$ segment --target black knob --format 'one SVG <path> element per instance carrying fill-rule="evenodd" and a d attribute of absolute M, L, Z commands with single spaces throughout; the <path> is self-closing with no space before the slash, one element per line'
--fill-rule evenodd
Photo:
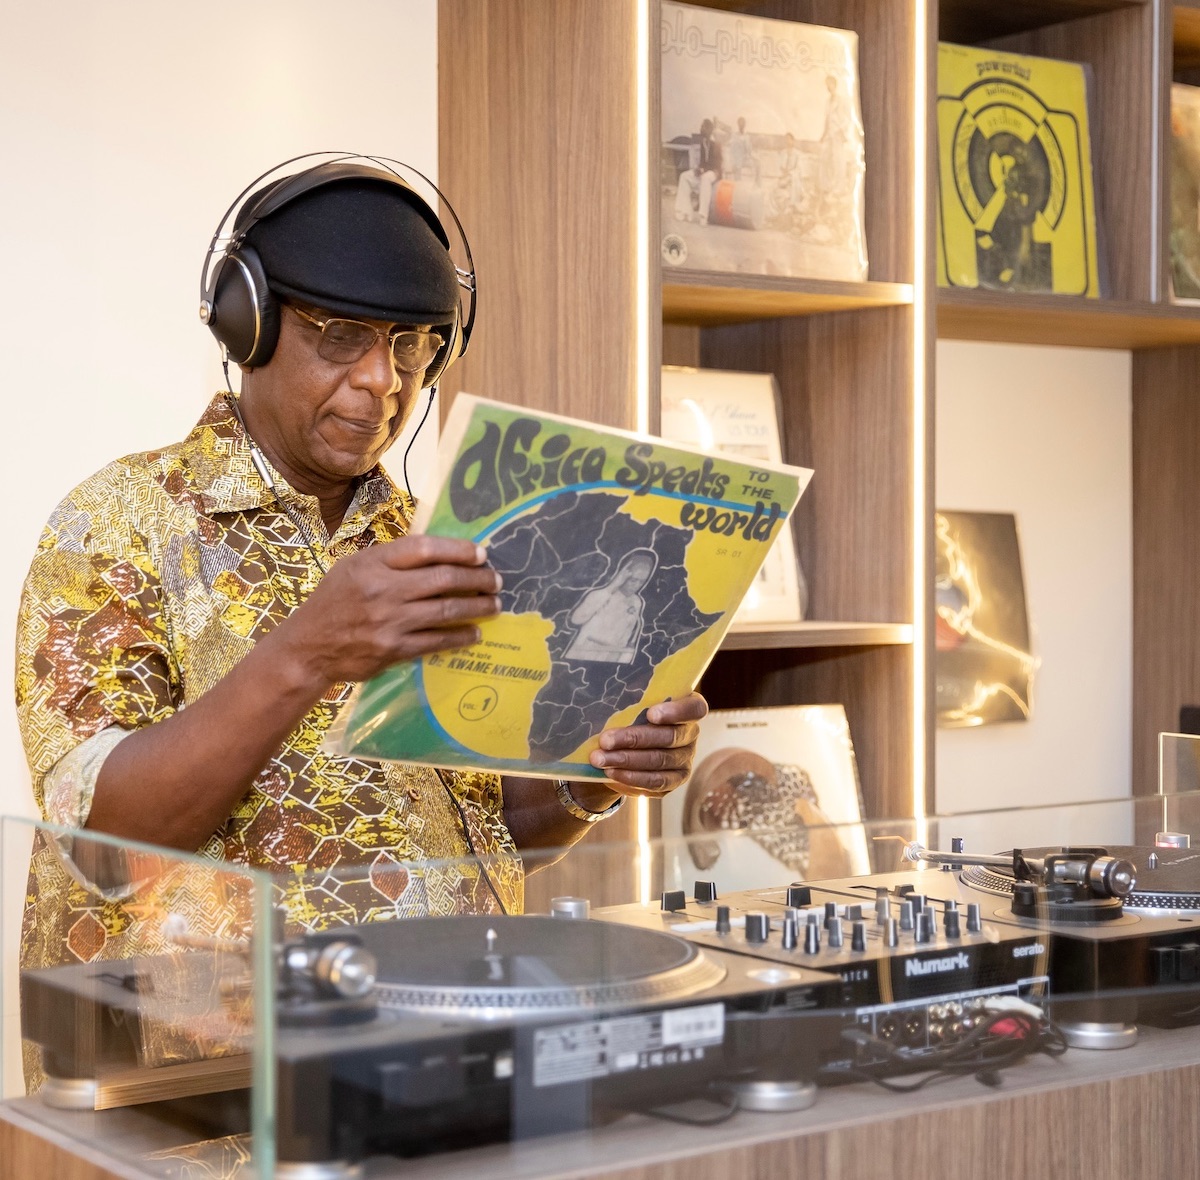
<path fill-rule="evenodd" d="M 717 893 L 715 883 L 711 881 L 706 881 L 696 880 L 694 884 L 694 897 L 697 902 L 702 903 L 710 903 L 715 901 L 717 897 Z"/>
<path fill-rule="evenodd" d="M 805 954 L 817 954 L 820 950 L 820 927 L 816 915 L 812 913 L 806 923 L 804 948 Z"/>
<path fill-rule="evenodd" d="M 716 918 L 715 929 L 717 934 L 725 934 L 729 933 L 731 929 L 730 914 L 730 907 L 727 905 L 718 905 L 716 912 Z"/>
<path fill-rule="evenodd" d="M 685 909 L 686 905 L 686 894 L 684 890 L 669 890 L 661 893 L 661 911 L 673 912 Z"/>
<path fill-rule="evenodd" d="M 835 917 L 829 920 L 828 933 L 828 944 L 830 948 L 841 948 L 843 945 L 843 938 L 842 919 L 839 917 Z"/>
<path fill-rule="evenodd" d="M 797 923 L 794 917 L 789 916 L 784 919 L 782 927 L 782 946 L 784 950 L 795 950 L 798 940 L 798 928 Z"/>
<path fill-rule="evenodd" d="M 903 931 L 914 930 L 914 911 L 912 902 L 906 899 L 900 905 L 899 929 Z"/>
<path fill-rule="evenodd" d="M 875 908 L 876 919 L 877 923 L 882 924 L 886 922 L 890 916 L 890 902 L 886 892 L 881 896 L 877 897 Z"/>
<path fill-rule="evenodd" d="M 824 905 L 824 925 L 827 931 L 833 919 L 837 917 L 837 904 L 834 902 L 826 902 Z"/>
<path fill-rule="evenodd" d="M 980 933 L 982 928 L 981 915 L 981 908 L 979 903 L 972 902 L 968 904 L 967 915 L 967 931 L 970 933 Z"/>
<path fill-rule="evenodd" d="M 889 948 L 895 948 L 898 944 L 898 928 L 897 921 L 893 918 L 888 917 L 884 924 L 884 939 L 885 945 Z"/>
<path fill-rule="evenodd" d="M 933 941 L 935 934 L 933 911 L 923 910 L 917 918 L 915 933 L 916 942 L 923 943 Z"/>
<path fill-rule="evenodd" d="M 912 902 L 914 917 L 925 909 L 927 899 L 925 895 L 915 893 L 909 894 L 909 900 Z"/>
<path fill-rule="evenodd" d="M 786 906 L 793 908 L 806 908 L 812 904 L 810 887 L 800 882 L 794 882 L 787 887 Z"/>
<path fill-rule="evenodd" d="M 947 914 L 958 910 L 958 902 L 954 899 L 947 899 L 944 903 L 944 912 Z"/>
<path fill-rule="evenodd" d="M 850 922 L 854 922 L 862 920 L 863 915 L 862 906 L 859 904 L 848 905 L 846 912 L 846 919 Z"/>
<path fill-rule="evenodd" d="M 857 952 L 865 952 L 866 948 L 866 923 L 860 919 L 853 922 L 852 931 L 851 950 Z"/>
<path fill-rule="evenodd" d="M 763 912 L 748 912 L 745 917 L 745 936 L 747 942 L 758 944 L 765 943 L 769 937 L 770 929 L 770 920 L 769 915 Z"/>
<path fill-rule="evenodd" d="M 957 939 L 961 937 L 960 918 L 959 910 L 955 909 L 946 912 L 944 919 L 944 934 L 947 939 Z"/>

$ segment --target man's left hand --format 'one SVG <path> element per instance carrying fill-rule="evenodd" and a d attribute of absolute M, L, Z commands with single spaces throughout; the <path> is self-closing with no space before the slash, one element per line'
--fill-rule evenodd
<path fill-rule="evenodd" d="M 628 796 L 662 797 L 683 784 L 690 775 L 695 754 L 699 722 L 708 712 L 707 702 L 697 692 L 685 697 L 656 704 L 647 710 L 645 723 L 606 730 L 599 737 L 599 748 L 590 755 L 590 764 L 604 771 L 613 790 Z"/>

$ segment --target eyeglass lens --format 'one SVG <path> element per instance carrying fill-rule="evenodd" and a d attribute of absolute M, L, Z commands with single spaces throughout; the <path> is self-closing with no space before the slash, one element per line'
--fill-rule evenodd
<path fill-rule="evenodd" d="M 351 320 L 333 319 L 324 322 L 318 354 L 333 363 L 351 363 L 361 358 L 374 344 L 381 333 L 364 323 Z M 397 332 L 390 340 L 393 357 L 397 368 L 406 374 L 423 370 L 432 362 L 443 342 L 437 333 L 427 331 L 412 330 Z"/>

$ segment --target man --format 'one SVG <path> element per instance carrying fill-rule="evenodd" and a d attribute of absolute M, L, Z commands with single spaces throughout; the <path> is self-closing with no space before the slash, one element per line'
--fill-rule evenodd
<path fill-rule="evenodd" d="M 722 151 L 720 145 L 713 139 L 714 121 L 705 117 L 701 125 L 695 165 L 680 172 L 676 197 L 675 214 L 677 220 L 687 221 L 698 220 L 701 225 L 707 225 L 713 188 L 722 171 Z M 698 209 L 694 211 L 692 206 L 693 198 L 698 199 Z"/>
<path fill-rule="evenodd" d="M 729 140 L 730 174 L 734 180 L 753 178 L 755 185 L 759 185 L 761 178 L 761 169 L 750 134 L 746 130 L 746 117 L 738 117 L 737 122 L 737 131 Z"/>
<path fill-rule="evenodd" d="M 473 643 L 481 620 L 497 614 L 500 579 L 470 542 L 406 535 L 413 504 L 377 465 L 420 399 L 423 378 L 458 316 L 458 275 L 426 207 L 384 175 L 323 182 L 253 224 L 245 235 L 278 305 L 278 340 L 268 358 L 243 369 L 241 395 L 219 394 L 183 443 L 118 460 L 76 488 L 51 516 L 25 587 L 18 632 L 17 702 L 38 805 L 48 820 L 266 869 L 295 879 L 282 904 L 306 927 L 416 914 L 522 908 L 523 867 L 517 852 L 568 846 L 628 796 L 665 794 L 687 779 L 704 702 L 696 695 L 650 708 L 644 725 L 605 732 L 592 759 L 608 780 L 566 783 L 364 762 L 324 754 L 321 741 L 353 685 L 400 661 Z M 137 916 L 62 855 L 64 842 L 37 842 L 22 949 L 25 966 L 121 955 L 171 937 Z M 191 907 L 192 937 L 246 935 L 223 902 Z M 427 873 L 400 868 L 419 862 L 444 865 Z"/>

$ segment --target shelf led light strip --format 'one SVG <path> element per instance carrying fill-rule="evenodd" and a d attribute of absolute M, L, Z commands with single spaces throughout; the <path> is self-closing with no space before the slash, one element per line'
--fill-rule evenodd
<path fill-rule="evenodd" d="M 634 6 L 635 74 L 635 183 L 633 187 L 635 206 L 635 320 L 633 333 L 635 350 L 636 429 L 646 434 L 650 426 L 650 365 L 651 343 L 650 302 L 650 113 L 649 90 L 650 53 L 650 0 L 637 0 Z M 651 864 L 649 799 L 638 797 L 635 806 L 636 836 L 638 847 L 638 897 L 642 904 L 649 904 L 651 892 Z"/>
<path fill-rule="evenodd" d="M 926 842 L 925 788 L 927 771 L 926 728 L 927 623 L 926 618 L 926 548 L 928 532 L 926 517 L 926 377 L 927 219 L 928 83 L 928 0 L 913 0 L 913 205 L 913 261 L 912 478 L 913 559 L 912 564 L 912 656 L 913 680 L 912 749 L 912 803 L 917 839 Z"/>

